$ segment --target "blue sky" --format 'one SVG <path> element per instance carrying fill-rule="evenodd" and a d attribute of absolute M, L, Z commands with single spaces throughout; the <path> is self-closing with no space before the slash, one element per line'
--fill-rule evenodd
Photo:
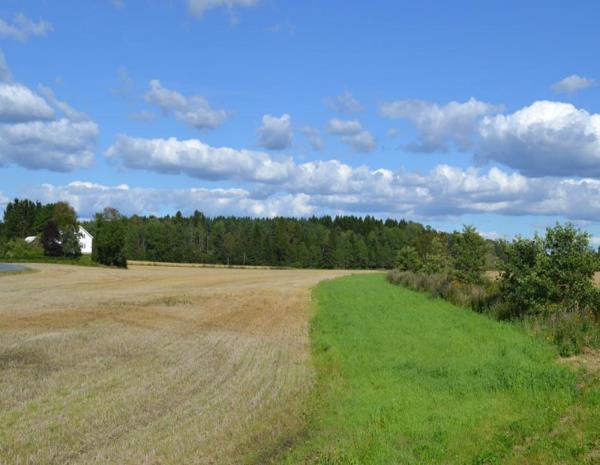
<path fill-rule="evenodd" d="M 63 1 L 5 1 L 0 5 L 0 47 L 5 63 L 0 84 L 0 210 L 9 198 L 27 196 L 48 202 L 66 198 L 84 218 L 110 204 L 129 214 L 202 210 L 209 214 L 273 215 L 352 214 L 415 219 L 449 231 L 469 222 L 490 236 L 528 235 L 558 220 L 572 220 L 600 237 L 600 66 L 597 57 L 599 6 L 587 1 L 571 7 L 563 2 L 381 2 L 251 0 Z"/>

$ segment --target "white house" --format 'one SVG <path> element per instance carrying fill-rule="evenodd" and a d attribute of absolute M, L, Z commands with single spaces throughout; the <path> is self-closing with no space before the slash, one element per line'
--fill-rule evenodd
<path fill-rule="evenodd" d="M 82 254 L 91 254 L 92 252 L 93 237 L 86 229 L 79 225 L 78 230 L 79 242 Z M 39 239 L 38 236 L 29 236 L 24 239 L 29 245 Z"/>
<path fill-rule="evenodd" d="M 93 236 L 84 228 L 80 225 L 78 230 L 79 236 L 79 241 L 82 254 L 91 254 L 92 252 Z"/>

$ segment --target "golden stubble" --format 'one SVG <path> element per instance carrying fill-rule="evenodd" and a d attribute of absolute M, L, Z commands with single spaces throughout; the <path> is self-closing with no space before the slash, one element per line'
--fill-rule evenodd
<path fill-rule="evenodd" d="M 254 456 L 265 458 L 301 433 L 304 426 L 302 415 L 313 380 L 308 333 L 310 310 L 310 286 L 347 273 L 336 271 L 293 270 L 248 270 L 181 267 L 133 266 L 128 270 L 47 265 L 31 265 L 40 272 L 0 278 L 0 464 L 244 464 Z"/>

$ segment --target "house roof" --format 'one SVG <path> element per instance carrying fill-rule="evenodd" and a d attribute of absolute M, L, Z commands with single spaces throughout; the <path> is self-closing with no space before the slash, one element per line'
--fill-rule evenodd
<path fill-rule="evenodd" d="M 93 239 L 94 236 L 88 231 L 80 225 L 79 226 L 79 230 L 88 235 Z"/>

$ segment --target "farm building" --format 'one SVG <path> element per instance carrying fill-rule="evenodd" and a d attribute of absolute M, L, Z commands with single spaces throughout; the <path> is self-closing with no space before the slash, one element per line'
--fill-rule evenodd
<path fill-rule="evenodd" d="M 87 230 L 80 225 L 78 228 L 79 242 L 82 254 L 92 254 L 93 237 Z M 38 236 L 28 236 L 23 240 L 30 244 L 38 240 Z"/>
<path fill-rule="evenodd" d="M 80 238 L 80 241 L 79 239 L 82 254 L 91 254 L 92 252 L 93 236 L 84 228 L 80 225 L 78 230 Z"/>

